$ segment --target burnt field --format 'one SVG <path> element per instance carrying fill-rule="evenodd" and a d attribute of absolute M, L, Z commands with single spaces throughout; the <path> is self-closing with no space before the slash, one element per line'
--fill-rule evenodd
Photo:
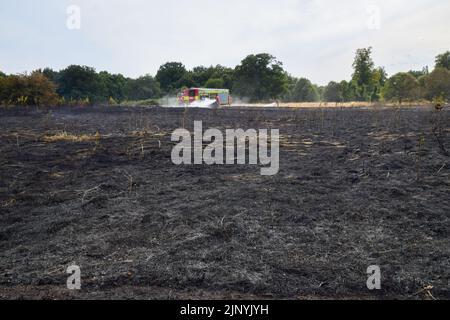
<path fill-rule="evenodd" d="M 41 299 L 132 298 L 167 299 L 188 298 L 376 299 L 383 298 L 418 299 L 450 299 L 450 110 L 437 112 L 429 108 L 382 109 L 232 109 L 228 110 L 94 108 L 88 109 L 23 110 L 19 109 L 0 110 L 0 299 L 31 298 Z M 182 126 L 191 129 L 195 120 L 202 120 L 204 128 L 280 129 L 280 172 L 274 176 L 260 176 L 260 166 L 240 165 L 208 165 L 175 166 L 170 159 L 174 143 L 170 141 L 172 131 Z M 81 291 L 68 291 L 66 268 L 73 263 L 81 267 L 82 287 Z M 382 290 L 370 292 L 366 286 L 369 265 L 380 265 L 382 274 Z"/>

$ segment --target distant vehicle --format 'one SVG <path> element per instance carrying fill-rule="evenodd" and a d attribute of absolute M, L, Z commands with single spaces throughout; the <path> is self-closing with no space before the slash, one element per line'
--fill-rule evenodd
<path fill-rule="evenodd" d="M 189 105 L 203 101 L 207 101 L 211 100 L 216 102 L 217 106 L 231 105 L 232 101 L 229 89 L 223 89 L 201 88 L 189 88 L 191 89 L 186 89 L 181 92 L 178 97 L 179 104 Z"/>

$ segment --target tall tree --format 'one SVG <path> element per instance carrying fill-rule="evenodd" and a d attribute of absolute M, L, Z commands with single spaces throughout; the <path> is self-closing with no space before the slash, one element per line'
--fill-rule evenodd
<path fill-rule="evenodd" d="M 164 94 L 173 93 L 173 91 L 182 87 L 183 85 L 183 79 L 186 83 L 186 77 L 187 71 L 185 67 L 182 63 L 178 62 L 168 62 L 160 67 L 158 71 L 156 76 L 156 80 L 160 83 L 161 88 Z"/>
<path fill-rule="evenodd" d="M 266 53 L 254 55 L 248 56 L 236 67 L 234 77 L 233 92 L 239 96 L 248 98 L 253 101 L 261 101 L 271 99 L 276 99 L 285 94 L 288 88 L 288 77 L 282 66 L 281 62 L 277 61 L 275 57 Z"/>
<path fill-rule="evenodd" d="M 212 74 L 209 79 L 220 79 L 224 82 L 222 88 L 228 89 L 232 89 L 233 83 L 234 74 L 234 70 L 231 68 L 226 67 L 219 65 L 214 66 L 216 67 L 212 67 Z"/>
<path fill-rule="evenodd" d="M 207 67 L 200 66 L 193 68 L 192 73 L 193 86 L 202 87 L 212 87 L 207 83 L 211 80 L 214 85 L 216 86 L 220 84 L 220 88 L 231 89 L 233 84 L 233 76 L 234 70 L 220 65 Z"/>
<path fill-rule="evenodd" d="M 192 78 L 195 83 L 195 86 L 202 87 L 204 87 L 206 83 L 213 75 L 213 67 L 198 66 L 193 68 L 192 73 Z"/>
<path fill-rule="evenodd" d="M 341 102 L 344 100 L 342 84 L 332 81 L 325 87 L 324 92 L 324 100 L 328 102 Z"/>
<path fill-rule="evenodd" d="M 155 99 L 161 97 L 161 92 L 160 85 L 151 75 L 145 75 L 147 76 L 140 77 L 136 79 L 128 79 L 125 89 L 125 96 L 130 100 L 138 100 Z"/>
<path fill-rule="evenodd" d="M 419 79 L 421 77 L 429 74 L 429 70 L 427 65 L 426 67 L 423 67 L 422 70 L 410 70 L 408 73 L 412 75 L 417 79 Z"/>
<path fill-rule="evenodd" d="M 208 88 L 214 88 L 221 89 L 225 87 L 224 84 L 224 80 L 220 78 L 212 78 L 208 79 L 204 86 Z"/>
<path fill-rule="evenodd" d="M 309 80 L 305 78 L 299 78 L 295 83 L 291 89 L 289 96 L 289 100 L 293 102 L 314 102 L 319 100 L 319 95 L 317 90 Z"/>
<path fill-rule="evenodd" d="M 450 70 L 443 68 L 437 68 L 428 75 L 420 79 L 420 82 L 423 84 L 425 92 L 425 98 L 431 100 L 441 97 L 445 99 L 450 100 Z"/>
<path fill-rule="evenodd" d="M 406 100 L 416 100 L 419 96 L 419 82 L 414 76 L 409 73 L 397 73 L 388 80 L 385 85 L 383 89 L 383 95 L 386 100 L 397 100 L 400 104 Z"/>
<path fill-rule="evenodd" d="M 354 72 L 352 78 L 356 81 L 359 86 L 367 85 L 371 84 L 372 76 L 374 68 L 374 63 L 371 57 L 372 49 L 371 47 L 368 48 L 358 49 L 356 53 L 355 59 L 353 63 Z"/>
<path fill-rule="evenodd" d="M 108 97 L 107 89 L 99 76 L 93 68 L 85 66 L 72 65 L 59 72 L 58 89 L 58 93 L 67 100 L 73 99 L 76 100 L 84 99 L 88 98 L 91 102 L 105 101 Z"/>
<path fill-rule="evenodd" d="M 352 76 L 352 80 L 356 83 L 358 89 L 357 96 L 358 100 L 371 100 L 374 90 L 374 63 L 371 56 L 372 52 L 372 48 L 371 47 L 367 48 L 358 49 L 353 63 L 354 72 Z"/>
<path fill-rule="evenodd" d="M 59 82 L 59 72 L 52 70 L 54 69 L 48 68 L 44 68 L 42 72 L 44 76 L 46 76 L 48 79 L 56 84 Z"/>
<path fill-rule="evenodd" d="M 192 71 L 187 71 L 174 85 L 173 89 L 188 88 L 197 86 L 197 85 L 194 79 L 194 75 Z"/>
<path fill-rule="evenodd" d="M 357 93 L 358 91 L 357 84 L 353 81 L 348 82 L 344 80 L 340 82 L 340 84 L 342 92 L 342 97 L 343 101 L 350 102 L 348 101 L 353 101 L 357 100 Z"/>
<path fill-rule="evenodd" d="M 437 56 L 435 61 L 436 63 L 435 68 L 444 68 L 450 70 L 450 51 L 446 51 L 446 52 Z"/>
<path fill-rule="evenodd" d="M 98 75 L 102 84 L 102 87 L 105 92 L 107 99 L 111 98 L 118 102 L 123 101 L 126 97 L 126 89 L 127 83 L 132 80 L 126 78 L 120 74 L 111 74 L 105 71 L 101 71 Z"/>
<path fill-rule="evenodd" d="M 387 73 L 383 67 L 378 67 L 373 70 L 372 81 L 372 93 L 370 99 L 372 101 L 378 101 L 380 98 L 382 89 L 388 79 Z"/>

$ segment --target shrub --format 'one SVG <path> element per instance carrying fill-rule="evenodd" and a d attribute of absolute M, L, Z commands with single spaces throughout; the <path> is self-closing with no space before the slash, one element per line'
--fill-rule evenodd
<path fill-rule="evenodd" d="M 25 74 L 9 76 L 1 79 L 0 86 L 0 103 L 4 105 L 19 105 L 23 106 L 27 105 L 46 106 L 52 106 L 57 105 L 59 100 L 56 91 L 56 85 L 53 83 L 39 71 L 35 71 L 29 75 Z"/>

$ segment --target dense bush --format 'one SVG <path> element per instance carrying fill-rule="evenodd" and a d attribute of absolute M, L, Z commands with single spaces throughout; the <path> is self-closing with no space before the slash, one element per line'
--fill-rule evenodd
<path fill-rule="evenodd" d="M 58 104 L 59 100 L 56 91 L 56 85 L 39 71 L 35 71 L 29 75 L 25 74 L 19 75 L 13 75 L 6 77 L 1 77 L 0 82 L 0 103 L 3 105 L 36 105 L 40 106 L 41 105 L 50 106 Z"/>

